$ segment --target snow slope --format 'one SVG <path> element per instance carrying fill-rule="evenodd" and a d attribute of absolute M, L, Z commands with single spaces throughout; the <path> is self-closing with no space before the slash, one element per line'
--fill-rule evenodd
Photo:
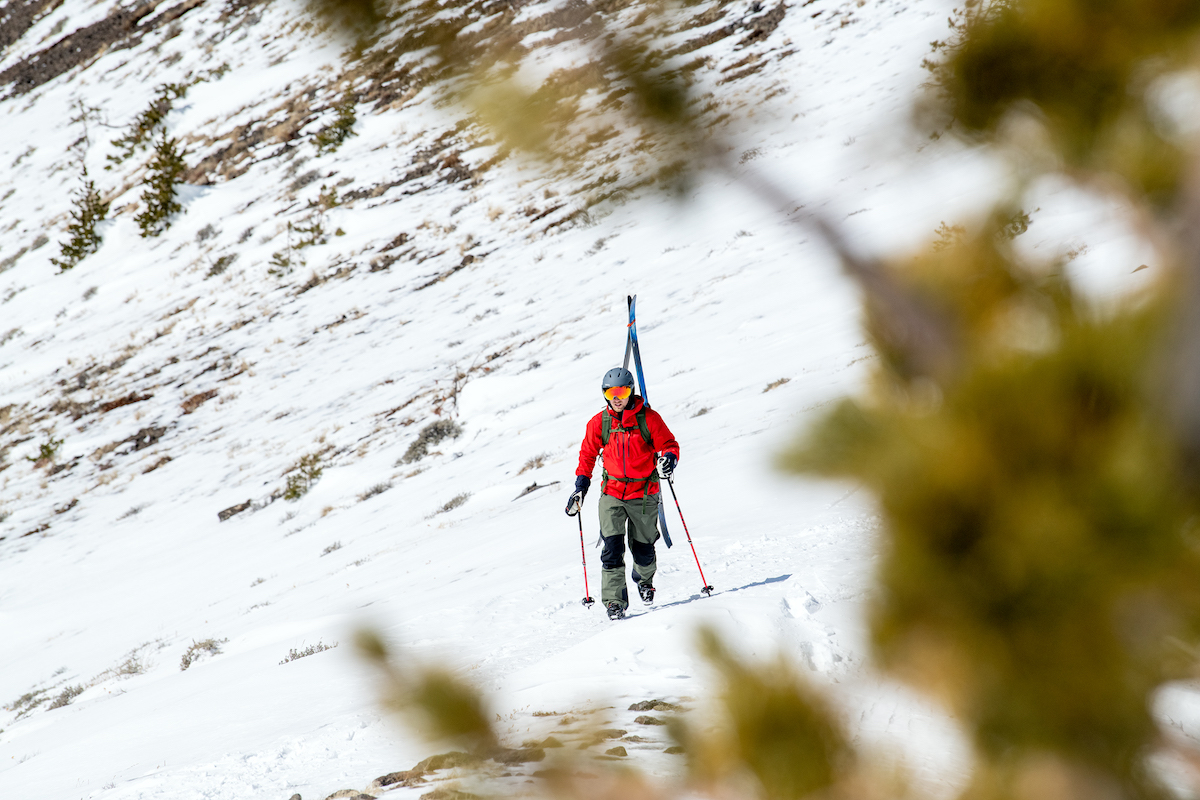
<path fill-rule="evenodd" d="M 871 504 L 855 488 L 802 481 L 775 472 L 771 458 L 828 402 L 858 387 L 870 353 L 857 327 L 856 295 L 826 251 L 725 178 L 698 177 L 682 203 L 643 190 L 580 217 L 581 194 L 513 158 L 463 181 L 454 165 L 486 163 L 495 148 L 446 150 L 458 120 L 428 92 L 358 111 L 357 135 L 334 154 L 317 155 L 310 136 L 330 121 L 342 48 L 303 25 L 302 7 L 288 2 L 218 6 L 209 0 L 123 48 L 108 49 L 26 94 L 5 86 L 0 122 L 0 308 L 0 698 L 0 798 L 313 798 L 407 768 L 434 751 L 380 711 L 373 677 L 351 651 L 353 630 L 376 625 L 406 656 L 442 660 L 484 686 L 514 745 L 552 730 L 552 713 L 604 706 L 615 725 L 632 727 L 632 701 L 703 697 L 712 682 L 692 650 L 698 624 L 717 625 L 748 655 L 786 650 L 834 690 L 856 737 L 904 751 L 934 795 L 949 793 L 967 770 L 967 748 L 937 709 L 870 675 L 862 619 L 876 543 Z M 864 250 L 881 251 L 922 241 L 945 217 L 983 207 L 1005 179 L 992 162 L 947 141 L 933 145 L 904 131 L 928 41 L 941 35 L 948 4 L 931 0 L 796 3 L 757 47 L 767 63 L 750 79 L 705 85 L 733 114 L 727 129 L 747 170 L 761 170 L 843 223 Z M 636 293 L 650 395 L 683 446 L 676 486 L 707 576 L 718 592 L 707 599 L 674 509 L 668 515 L 676 547 L 659 547 L 658 604 L 618 625 L 584 606 L 577 529 L 562 513 L 585 421 L 600 408 L 598 380 L 623 354 L 626 293 Z M 230 143 L 237 126 L 292 125 L 292 139 L 251 144 L 233 168 L 185 189 L 185 211 L 162 238 L 142 240 L 134 223 L 143 155 L 106 172 L 112 142 L 162 84 L 207 75 L 168 116 L 169 131 L 190 141 L 192 164 Z M 106 125 L 91 125 L 88 171 L 115 203 L 100 251 L 63 275 L 51 267 L 78 172 L 68 151 L 80 129 L 68 123 L 76 99 L 100 109 Z M 1 54 L 0 71 L 112 11 L 102 3 L 64 0 Z M 268 271 L 319 193 L 335 185 L 346 201 L 327 213 L 328 243 L 304 249 L 305 266 L 280 277 Z M 401 459 L 424 426 L 450 417 L 464 430 L 413 464 Z M 295 503 L 277 498 L 298 458 L 321 453 L 321 479 Z M 631 755 L 659 773 L 676 768 L 663 739 L 646 733 Z M 594 492 L 584 514 L 591 594 L 600 593 Z M 1087 258 L 1120 263 L 1135 246 L 1117 235 Z M 743 57 L 733 38 L 700 51 L 718 65 Z M 297 123 L 287 105 L 312 87 L 323 100 Z M 192 643 L 221 640 L 221 652 L 179 669 Z M 49 436 L 63 441 L 54 465 L 31 463 Z M 290 651 L 317 644 L 339 646 L 283 664 Z M 731 13 L 752 19 L 763 7 L 733 3 Z M 249 508 L 220 522 L 217 513 L 249 501 Z"/>

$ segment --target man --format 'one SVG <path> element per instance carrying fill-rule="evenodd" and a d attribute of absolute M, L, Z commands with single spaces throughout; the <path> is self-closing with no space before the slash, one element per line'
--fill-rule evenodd
<path fill-rule="evenodd" d="M 640 396 L 634 395 L 634 377 L 626 368 L 613 368 L 606 373 L 602 382 L 602 392 L 608 407 L 589 421 L 581 447 L 575 489 L 565 510 L 568 515 L 578 514 L 589 486 L 596 458 L 603 451 L 602 493 L 599 504 L 600 527 L 604 543 L 601 559 L 603 567 L 601 600 L 611 620 L 623 619 L 628 605 L 624 558 L 626 534 L 634 564 L 632 575 L 644 604 L 652 604 L 655 591 L 652 581 L 656 570 L 654 543 L 659 537 L 657 522 L 660 499 L 659 475 L 669 479 L 678 460 L 679 446 L 659 414 L 648 407 Z M 662 452 L 656 464 L 656 452 Z"/>

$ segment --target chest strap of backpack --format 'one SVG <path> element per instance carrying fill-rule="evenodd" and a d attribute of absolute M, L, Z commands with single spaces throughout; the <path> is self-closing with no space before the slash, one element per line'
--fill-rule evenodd
<path fill-rule="evenodd" d="M 649 486 L 659 487 L 659 480 L 657 470 L 653 468 L 649 476 L 645 478 L 614 477 L 609 475 L 606 468 L 602 470 L 602 480 L 601 489 L 602 493 L 606 493 L 607 484 L 609 480 L 627 483 L 642 483 L 643 501 L 642 513 L 646 513 L 646 499 L 649 494 Z M 635 415 L 638 424 L 637 429 L 648 447 L 653 451 L 654 447 L 651 435 L 646 422 L 646 408 L 644 404 Z M 603 446 L 607 446 L 611 433 L 614 429 L 612 416 L 606 408 L 602 413 L 601 441 Z M 614 428 L 618 432 L 632 432 L 634 428 L 625 428 L 618 425 Z"/>

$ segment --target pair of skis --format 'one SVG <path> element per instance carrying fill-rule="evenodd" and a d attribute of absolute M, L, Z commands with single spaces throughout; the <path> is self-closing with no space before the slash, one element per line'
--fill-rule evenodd
<path fill-rule="evenodd" d="M 648 406 L 648 395 L 645 382 L 636 329 L 636 296 L 631 295 L 627 297 L 629 317 L 627 343 L 624 358 L 623 367 L 628 371 L 631 353 L 633 354 L 642 399 Z M 673 546 L 668 530 L 663 505 L 659 504 L 658 515 L 660 528 L 668 549 Z"/>
<path fill-rule="evenodd" d="M 643 402 L 648 403 L 648 398 L 636 328 L 636 295 L 629 295 L 627 299 L 629 316 L 627 340 L 623 366 L 628 371 L 631 355 L 632 355 Z M 702 580 L 703 587 L 701 591 L 705 596 L 710 596 L 715 588 L 707 583 L 675 492 L 672 477 L 666 479 L 682 523 Z M 585 584 L 585 596 L 582 602 L 588 608 L 595 602 L 588 591 L 586 563 L 586 552 L 584 546 L 581 513 L 580 516 L 580 534 Z M 659 525 L 668 548 L 672 548 L 672 541 L 668 531 L 664 508 L 660 502 L 658 512 Z"/>

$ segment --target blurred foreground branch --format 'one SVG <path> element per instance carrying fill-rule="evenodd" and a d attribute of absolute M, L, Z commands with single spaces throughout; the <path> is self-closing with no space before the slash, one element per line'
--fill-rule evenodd
<path fill-rule="evenodd" d="M 931 63 L 941 130 L 1009 155 L 1022 187 L 1048 174 L 1089 192 L 1106 185 L 1163 232 L 1157 268 L 1172 273 L 1143 295 L 1108 310 L 1089 304 L 1064 274 L 1066 258 L 1039 264 L 1013 242 L 1031 223 L 1019 196 L 1000 198 L 985 221 L 969 220 L 919 251 L 874 259 L 859 252 L 839 226 L 762 175 L 734 166 L 718 119 L 691 94 L 690 72 L 669 45 L 671 14 L 654 7 L 616 30 L 607 28 L 623 6 L 576 40 L 577 64 L 529 86 L 517 79 L 528 52 L 518 33 L 505 34 L 517 11 L 496 10 L 491 28 L 466 0 L 461 6 L 418 3 L 392 8 L 388 20 L 405 19 L 403 53 L 439 79 L 501 149 L 528 151 L 558 174 L 592 186 L 619 179 L 632 189 L 678 186 L 693 169 L 716 170 L 827 244 L 862 290 L 866 328 L 880 354 L 867 394 L 838 404 L 783 460 L 790 469 L 863 482 L 877 496 L 887 539 L 870 623 L 877 660 L 888 672 L 942 699 L 971 737 L 980 761 L 965 796 L 975 800 L 1013 798 L 1159 798 L 1171 795 L 1152 763 L 1164 740 L 1149 704 L 1164 682 L 1193 676 L 1200 626 L 1197 467 L 1200 462 L 1200 190 L 1195 143 L 1162 100 L 1165 85 L 1196 72 L 1200 41 L 1200 4 L 1189 0 L 971 0 L 951 21 L 952 35 Z M 710 746 L 682 726 L 677 735 L 690 752 L 687 787 L 613 781 L 608 790 L 650 798 L 699 791 L 718 797 L 875 797 L 858 776 L 869 773 L 818 698 L 786 671 L 746 669 L 710 640 L 708 658 L 752 694 L 726 694 L 724 744 Z M 409 675 L 389 669 L 398 706 L 425 708 L 424 726 L 482 753 L 499 746 L 478 700 L 448 677 Z M 590 796 L 569 782 L 560 793 Z"/>
<path fill-rule="evenodd" d="M 485 704 L 479 690 L 438 667 L 415 667 L 387 649 L 376 632 L 362 632 L 358 638 L 360 652 L 381 671 L 385 707 L 403 715 L 421 737 L 433 743 L 465 748 L 427 758 L 413 769 L 393 776 L 410 784 L 424 774 L 449 766 L 457 767 L 468 788 L 496 798 L 533 795 L 568 800 L 671 800 L 683 796 L 730 800 L 799 800 L 803 798 L 904 800 L 912 795 L 902 772 L 858 757 L 837 715 L 823 698 L 783 657 L 759 664 L 741 659 L 714 631 L 701 630 L 698 649 L 719 677 L 720 690 L 702 720 L 678 706 L 656 700 L 634 705 L 630 710 L 650 704 L 669 713 L 668 732 L 684 751 L 686 767 L 671 778 L 650 777 L 633 762 L 599 752 L 627 731 L 603 728 L 599 709 L 573 710 L 569 718 L 539 710 L 533 719 L 593 718 L 583 729 L 555 727 L 545 747 L 506 748 L 486 717 L 477 712 Z M 508 789 L 501 778 L 511 776 L 518 763 L 537 761 L 532 788 Z M 468 796 L 453 785 L 434 792 L 435 797 Z M 635 736 L 618 741 L 644 743 L 645 739 Z"/>

